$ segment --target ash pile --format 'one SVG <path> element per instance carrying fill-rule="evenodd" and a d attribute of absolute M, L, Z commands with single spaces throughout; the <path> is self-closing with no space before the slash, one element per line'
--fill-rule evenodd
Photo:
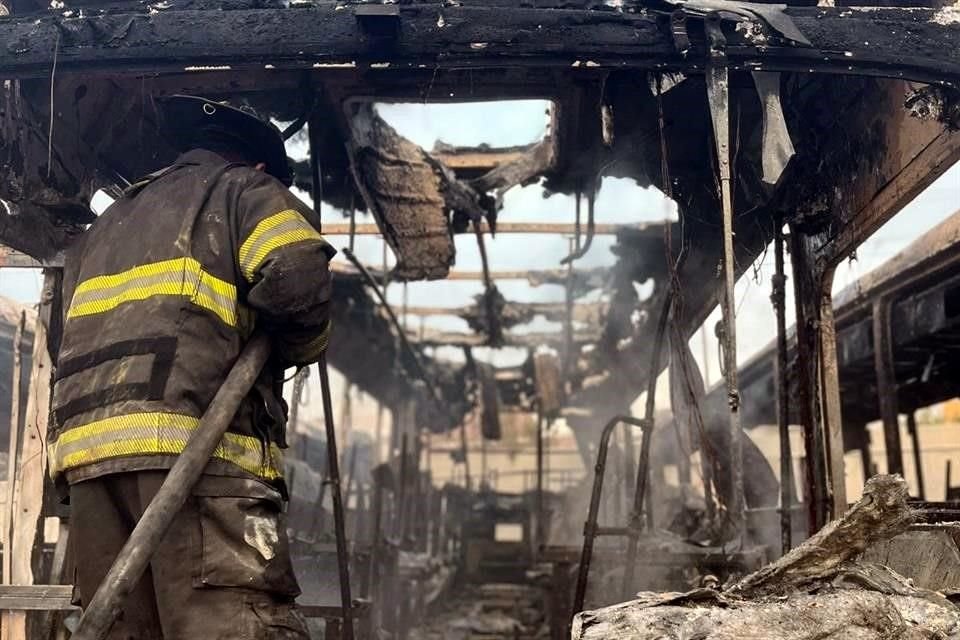
<path fill-rule="evenodd" d="M 960 639 L 960 610 L 944 592 L 921 588 L 889 567 L 868 561 L 872 551 L 908 530 L 917 520 L 917 512 L 909 507 L 907 483 L 898 476 L 876 476 L 867 483 L 863 497 L 841 518 L 833 522 L 779 560 L 721 589 L 698 589 L 684 593 L 640 593 L 635 600 L 597 610 L 581 612 L 574 620 L 572 635 L 573 640 L 745 640 L 891 640 Z M 937 557 L 928 557 L 931 564 L 939 562 Z"/>

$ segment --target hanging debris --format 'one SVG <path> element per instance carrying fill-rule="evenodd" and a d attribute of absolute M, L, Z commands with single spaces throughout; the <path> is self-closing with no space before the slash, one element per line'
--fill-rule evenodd
<path fill-rule="evenodd" d="M 401 136 L 377 114 L 373 103 L 368 101 L 350 102 L 349 126 L 351 131 L 348 146 L 354 178 L 368 208 L 373 214 L 386 240 L 399 258 L 393 275 L 401 280 L 436 279 L 446 277 L 454 260 L 455 252 L 447 211 L 458 212 L 476 221 L 485 216 L 493 224 L 492 208 L 480 194 L 456 178 L 452 171 L 415 144 Z"/>

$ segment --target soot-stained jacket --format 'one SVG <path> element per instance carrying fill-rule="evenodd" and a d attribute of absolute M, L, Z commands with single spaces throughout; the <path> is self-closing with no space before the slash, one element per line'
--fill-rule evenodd
<path fill-rule="evenodd" d="M 183 154 L 176 163 L 135 184 L 93 224 L 66 257 L 63 292 L 63 333 L 56 367 L 49 446 L 50 473 L 58 483 L 73 483 L 111 473 L 171 468 L 254 329 L 265 331 L 274 338 L 274 357 L 244 402 L 208 466 L 207 473 L 256 479 L 282 486 L 285 410 L 281 394 L 283 368 L 315 362 L 328 345 L 331 284 L 328 261 L 335 253 L 319 233 L 319 218 L 274 177 L 249 167 L 232 164 L 210 151 L 194 150 Z"/>

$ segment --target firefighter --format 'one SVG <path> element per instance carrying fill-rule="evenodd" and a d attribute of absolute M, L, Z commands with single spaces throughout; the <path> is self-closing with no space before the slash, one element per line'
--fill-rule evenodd
<path fill-rule="evenodd" d="M 306 639 L 308 631 L 293 601 L 300 591 L 293 572 L 282 510 L 285 493 L 282 462 L 286 410 L 281 394 L 284 369 L 316 362 L 328 343 L 331 284 L 328 262 L 335 253 L 319 233 L 319 217 L 288 190 L 292 179 L 282 139 L 276 127 L 243 110 L 194 96 L 175 96 L 159 102 L 164 131 L 181 154 L 173 164 L 135 182 L 102 214 L 65 257 L 63 334 L 56 366 L 49 451 L 51 476 L 68 491 L 71 510 L 70 542 L 77 604 L 88 603 L 255 328 L 273 337 L 274 355 L 241 407 L 188 502 L 175 521 L 108 637 L 112 639 L 217 640 Z"/>

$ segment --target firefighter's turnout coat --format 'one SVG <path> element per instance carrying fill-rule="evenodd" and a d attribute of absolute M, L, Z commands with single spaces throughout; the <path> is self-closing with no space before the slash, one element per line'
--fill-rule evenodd
<path fill-rule="evenodd" d="M 331 284 L 328 263 L 334 252 L 320 235 L 318 217 L 273 177 L 249 167 L 230 163 L 213 152 L 194 150 L 183 154 L 176 163 L 131 186 L 90 228 L 65 259 L 63 334 L 55 374 L 49 454 L 51 476 L 69 484 L 112 473 L 171 468 L 255 328 L 274 335 L 275 358 L 243 403 L 205 472 L 282 484 L 281 453 L 285 412 L 280 391 L 284 367 L 315 362 L 328 343 Z"/>

